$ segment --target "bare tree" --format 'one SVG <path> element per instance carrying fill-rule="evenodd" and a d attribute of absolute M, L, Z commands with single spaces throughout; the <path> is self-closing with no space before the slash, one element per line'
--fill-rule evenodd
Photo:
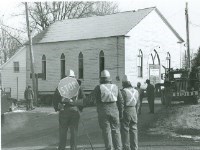
<path fill-rule="evenodd" d="M 29 4 L 29 13 L 31 17 L 31 28 L 39 30 L 43 30 L 49 26 L 49 25 L 57 20 L 71 19 L 74 18 L 81 18 L 85 17 L 103 15 L 115 13 L 119 11 L 118 8 L 118 4 L 114 2 L 100 1 L 59 1 L 61 2 L 55 1 L 57 2 L 36 2 Z"/>
<path fill-rule="evenodd" d="M 0 29 L 0 64 L 1 64 L 5 63 L 8 59 L 14 55 L 18 48 L 22 46 L 22 44 L 19 32 L 10 28 L 7 27 L 9 26 L 3 25 L 2 21 L 1 20 Z"/>

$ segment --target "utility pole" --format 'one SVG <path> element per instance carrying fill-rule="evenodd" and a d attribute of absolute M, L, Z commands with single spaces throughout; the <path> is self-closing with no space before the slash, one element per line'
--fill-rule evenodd
<path fill-rule="evenodd" d="M 26 1 L 25 3 L 26 17 L 27 29 L 29 41 L 30 58 L 30 65 L 32 77 L 32 85 L 34 93 L 34 99 L 36 103 L 36 106 L 38 101 L 37 100 L 36 83 L 34 69 L 34 59 L 32 45 L 32 41 L 30 29 L 29 23 L 28 10 L 28 5 Z"/>
<path fill-rule="evenodd" d="M 190 61 L 190 47 L 189 32 L 189 24 L 188 9 L 188 3 L 186 2 L 185 14 L 186 22 L 186 31 L 187 45 L 187 67 L 190 71 L 191 68 Z"/>

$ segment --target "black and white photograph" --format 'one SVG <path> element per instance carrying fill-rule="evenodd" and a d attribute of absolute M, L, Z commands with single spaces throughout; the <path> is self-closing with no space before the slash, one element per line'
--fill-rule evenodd
<path fill-rule="evenodd" d="M 0 0 L 0 73 L 1 117 L 1 150 L 8 150 L 200 150 L 200 0 L 70 0 L 59 1 L 55 0 Z"/>

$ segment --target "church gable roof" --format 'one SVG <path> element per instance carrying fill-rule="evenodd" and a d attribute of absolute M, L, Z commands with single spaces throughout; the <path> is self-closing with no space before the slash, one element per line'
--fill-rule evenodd
<path fill-rule="evenodd" d="M 134 11 L 130 11 L 117 13 L 109 15 L 101 16 L 88 17 L 86 18 L 72 19 L 57 21 L 49 26 L 48 29 L 40 33 L 33 38 L 33 44 L 36 43 L 58 42 L 63 41 L 79 40 L 86 39 L 100 38 L 124 35 L 127 33 L 135 26 L 146 16 L 153 10 L 155 9 L 153 6 L 152 8 L 140 9 L 142 10 Z"/>
<path fill-rule="evenodd" d="M 180 41 L 180 43 L 184 41 L 183 40 L 180 36 L 173 28 L 160 12 L 158 10 L 156 7 L 149 7 L 151 8 L 140 9 L 136 11 L 131 11 L 121 12 L 109 15 L 101 16 L 96 16 L 84 18 L 74 19 L 69 19 L 65 20 L 57 21 L 49 26 L 49 27 L 40 33 L 36 35 L 33 39 L 33 44 L 40 43 L 58 42 L 67 41 L 80 40 L 89 39 L 100 38 L 117 36 L 121 36 L 125 35 L 133 28 L 143 19 L 151 12 L 154 10 L 156 11 L 158 15 L 165 23 Z"/>

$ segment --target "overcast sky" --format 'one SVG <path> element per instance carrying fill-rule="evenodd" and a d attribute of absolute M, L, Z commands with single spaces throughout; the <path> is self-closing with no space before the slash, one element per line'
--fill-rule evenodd
<path fill-rule="evenodd" d="M 135 10 L 149 7 L 156 6 L 160 11 L 167 19 L 185 41 L 186 37 L 185 30 L 186 32 L 185 23 L 185 0 L 122 0 L 118 0 L 119 6 L 120 11 L 124 11 Z M 190 31 L 190 42 L 191 48 L 195 53 L 196 49 L 200 46 L 200 0 L 187 0 L 189 9 Z M 10 15 L 12 14 L 20 12 L 22 11 L 18 9 L 24 9 L 24 7 L 19 7 L 21 1 L 19 0 L 1 0 L 0 3 L 0 17 L 4 16 L 3 18 L 4 24 L 8 25 L 15 28 L 19 28 L 19 29 L 24 27 L 23 25 L 25 21 L 25 18 L 19 17 L 14 17 Z M 32 0 L 27 0 L 30 1 Z"/>

